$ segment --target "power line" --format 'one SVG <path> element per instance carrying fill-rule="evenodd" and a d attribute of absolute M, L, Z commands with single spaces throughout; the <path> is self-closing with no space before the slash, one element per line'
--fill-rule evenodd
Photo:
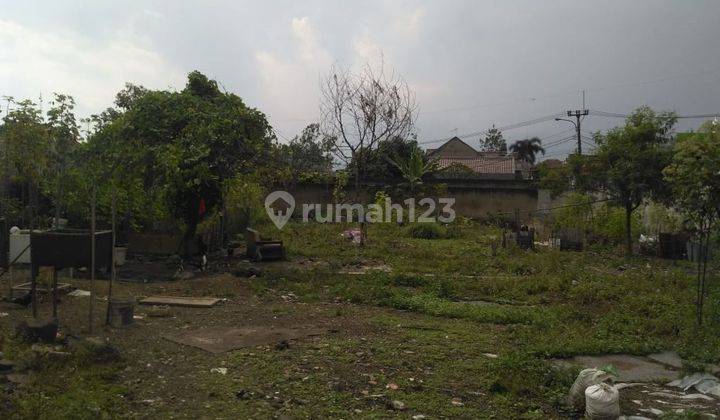
<path fill-rule="evenodd" d="M 501 127 L 495 127 L 498 131 L 502 132 L 536 124 L 543 122 L 552 120 L 557 117 L 565 114 L 558 113 L 516 123 Z M 481 135 L 487 135 L 487 130 L 482 130 L 469 133 L 461 134 L 449 138 L 445 137 L 421 142 L 417 143 L 421 145 L 447 141 L 454 137 L 463 138 L 473 137 Z"/>
<path fill-rule="evenodd" d="M 552 142 L 547 144 L 542 147 L 547 150 L 547 149 L 555 147 L 568 142 L 575 139 L 575 136 L 568 136 L 563 139 Z"/>
<path fill-rule="evenodd" d="M 595 110 L 590 110 L 591 115 L 613 118 L 627 118 L 631 116 L 630 114 L 626 114 L 610 112 Z M 703 119 L 712 118 L 720 116 L 720 112 L 716 113 L 706 114 L 680 115 L 676 116 L 676 118 L 681 119 Z"/>

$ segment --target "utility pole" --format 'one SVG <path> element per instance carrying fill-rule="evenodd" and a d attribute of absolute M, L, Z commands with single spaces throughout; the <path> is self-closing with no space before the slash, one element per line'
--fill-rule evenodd
<path fill-rule="evenodd" d="M 577 135 L 577 151 L 578 155 L 582 155 L 582 149 L 581 126 L 581 117 L 585 116 L 589 114 L 589 109 L 583 109 L 581 110 L 574 110 L 576 111 L 569 110 L 566 112 L 568 117 L 574 117 L 577 119 L 574 121 L 569 119 L 559 118 L 555 118 L 556 121 L 566 121 L 572 123 L 575 127 Z"/>
<path fill-rule="evenodd" d="M 572 117 L 573 115 L 576 119 L 576 125 L 575 123 L 577 134 L 577 147 L 578 155 L 582 154 L 581 130 L 581 116 L 585 116 L 589 114 L 589 109 L 582 109 L 584 110 L 567 111 L 567 116 Z"/>

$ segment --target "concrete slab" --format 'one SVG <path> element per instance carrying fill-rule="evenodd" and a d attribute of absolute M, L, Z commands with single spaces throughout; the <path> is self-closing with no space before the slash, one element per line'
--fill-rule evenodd
<path fill-rule="evenodd" d="M 677 353 L 673 351 L 666 351 L 662 352 L 648 355 L 647 358 L 659 363 L 670 366 L 677 369 L 681 369 L 683 365 L 683 361 Z"/>
<path fill-rule="evenodd" d="M 213 353 L 220 353 L 246 347 L 251 347 L 276 343 L 283 341 L 293 340 L 309 336 L 319 335 L 323 333 L 322 329 L 312 326 L 299 326 L 291 328 L 264 326 L 247 326 L 243 327 L 217 327 L 187 331 L 179 334 L 163 336 L 167 340 L 201 349 Z"/>
<path fill-rule="evenodd" d="M 214 306 L 222 300 L 218 298 L 200 297 L 183 297 L 161 296 L 151 296 L 139 301 L 140 304 L 147 305 L 159 305 L 178 306 L 193 307 L 206 308 Z"/>
<path fill-rule="evenodd" d="M 601 368 L 608 365 L 612 365 L 616 370 L 618 374 L 617 382 L 650 382 L 655 380 L 670 381 L 680 378 L 680 372 L 668 368 L 662 364 L 647 360 L 643 358 L 635 356 L 622 354 L 616 355 L 584 356 L 576 356 L 569 360 L 571 363 L 580 365 L 586 368 Z"/>

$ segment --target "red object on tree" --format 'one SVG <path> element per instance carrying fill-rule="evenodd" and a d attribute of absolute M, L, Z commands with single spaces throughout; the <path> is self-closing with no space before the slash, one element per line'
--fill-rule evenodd
<path fill-rule="evenodd" d="M 201 198 L 200 200 L 198 214 L 200 215 L 198 216 L 203 216 L 206 212 L 206 206 L 204 198 Z"/>

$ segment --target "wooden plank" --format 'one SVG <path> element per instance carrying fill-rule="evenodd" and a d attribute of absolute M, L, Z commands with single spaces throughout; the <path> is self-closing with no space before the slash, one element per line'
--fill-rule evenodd
<path fill-rule="evenodd" d="M 205 308 L 214 306 L 222 300 L 218 298 L 202 297 L 184 297 L 162 296 L 151 296 L 139 301 L 140 304 L 149 305 L 164 305 L 175 306 L 198 307 Z"/>
<path fill-rule="evenodd" d="M 23 283 L 15 285 L 12 288 L 13 291 L 22 292 L 27 292 L 31 290 L 31 282 L 26 282 L 28 283 Z M 57 287 L 59 293 L 66 293 L 70 291 L 72 287 L 69 283 L 58 283 Z M 37 289 L 37 293 L 51 293 L 53 289 L 49 288 L 45 288 L 39 287 Z"/>

